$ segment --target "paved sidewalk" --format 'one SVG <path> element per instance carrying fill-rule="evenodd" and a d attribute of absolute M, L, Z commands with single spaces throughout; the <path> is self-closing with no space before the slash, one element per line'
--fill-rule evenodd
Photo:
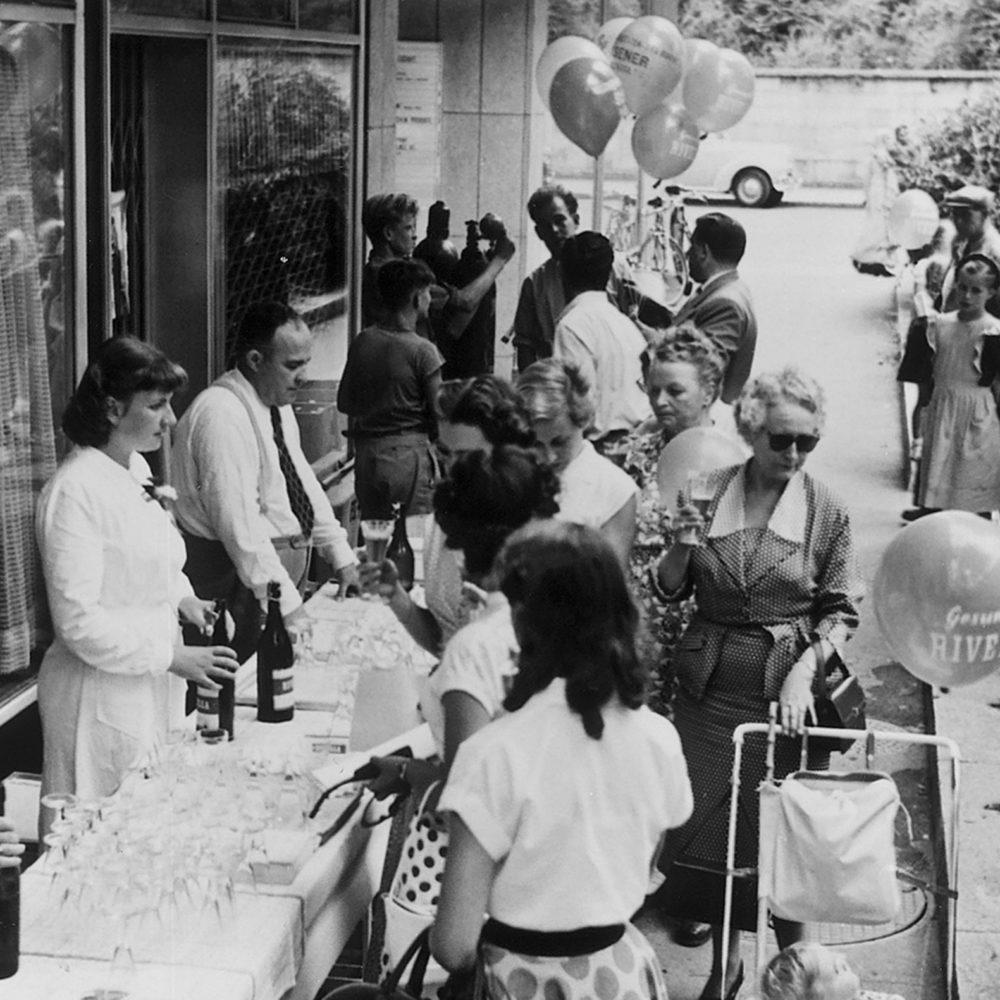
<path fill-rule="evenodd" d="M 1000 719 L 1000 672 L 977 683 L 943 693 L 936 690 L 933 698 L 931 722 L 937 735 L 951 738 L 958 744 L 961 763 L 960 805 L 958 831 L 958 878 L 957 961 L 958 1000 L 994 1000 L 1000 993 L 1000 820 L 1000 741 L 997 736 Z"/>

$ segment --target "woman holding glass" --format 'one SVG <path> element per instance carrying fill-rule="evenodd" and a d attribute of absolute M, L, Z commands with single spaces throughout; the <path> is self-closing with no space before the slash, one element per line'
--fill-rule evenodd
<path fill-rule="evenodd" d="M 657 900 L 668 913 L 714 924 L 712 969 L 702 1000 L 735 996 L 743 975 L 738 963 L 739 933 L 733 933 L 724 976 L 721 951 L 722 893 L 726 853 L 734 727 L 742 723 L 767 722 L 769 702 L 778 702 L 781 730 L 775 754 L 775 777 L 783 777 L 799 766 L 800 748 L 796 735 L 813 720 L 812 682 L 817 666 L 814 640 L 826 658 L 841 651 L 857 624 L 857 591 L 850 520 L 846 508 L 825 486 L 801 470 L 807 458 L 820 441 L 825 417 L 823 392 L 815 381 L 793 368 L 756 377 L 744 389 L 733 410 L 738 429 L 753 451 L 749 462 L 711 473 L 712 497 L 705 516 L 689 501 L 680 508 L 673 542 L 657 564 L 652 582 L 665 600 L 681 600 L 693 592 L 698 610 L 677 645 L 673 662 L 679 685 L 674 704 L 674 717 L 691 773 L 696 808 L 687 825 L 669 835 L 660 866 L 667 876 Z M 763 740 L 750 739 L 744 758 L 735 866 L 756 866 L 758 833 L 757 787 L 764 774 Z M 801 925 L 774 919 L 780 948 L 801 938 Z M 744 929 L 755 928 L 755 894 L 748 893 L 746 912 L 737 907 L 736 925 Z M 828 767 L 828 756 L 809 752 L 809 769 Z"/>
<path fill-rule="evenodd" d="M 690 613 L 690 604 L 669 604 L 660 600 L 650 584 L 650 572 L 672 540 L 671 516 L 661 501 L 656 479 L 660 455 L 667 443 L 684 430 L 711 424 L 710 410 L 719 394 L 725 363 L 709 338 L 690 322 L 661 332 L 641 358 L 644 384 L 654 416 L 632 431 L 608 457 L 620 465 L 640 489 L 635 538 L 629 560 L 629 582 L 645 614 L 647 628 L 639 643 L 642 657 L 649 666 L 651 677 L 650 706 L 658 711 L 669 712 L 672 685 L 667 660 Z"/>
<path fill-rule="evenodd" d="M 184 371 L 152 346 L 126 336 L 106 340 L 97 350 L 63 416 L 62 429 L 75 446 L 40 495 L 36 525 L 55 637 L 40 666 L 38 689 L 43 738 L 42 794 L 61 791 L 93 800 L 113 793 L 130 766 L 164 736 L 172 718 L 182 718 L 185 680 L 211 687 L 237 669 L 234 651 L 226 647 L 180 645 L 178 617 L 206 631 L 213 623 L 213 603 L 196 598 L 183 571 L 185 547 L 167 508 L 171 489 L 156 485 L 142 453 L 158 450 L 175 423 L 170 397 L 187 382 Z"/>
<path fill-rule="evenodd" d="M 423 548 L 425 607 L 415 602 L 399 582 L 393 567 L 387 573 L 383 567 L 363 564 L 360 571 L 364 589 L 370 590 L 379 579 L 380 592 L 397 618 L 416 642 L 434 655 L 440 655 L 450 639 L 474 615 L 476 602 L 463 587 L 462 571 L 456 550 L 447 546 L 444 533 L 434 517 L 428 519 Z M 445 474 L 456 459 L 476 451 L 491 454 L 495 447 L 510 444 L 528 448 L 536 442 L 527 412 L 511 384 L 497 376 L 486 374 L 474 378 L 444 382 L 437 397 L 438 427 L 437 454 Z"/>

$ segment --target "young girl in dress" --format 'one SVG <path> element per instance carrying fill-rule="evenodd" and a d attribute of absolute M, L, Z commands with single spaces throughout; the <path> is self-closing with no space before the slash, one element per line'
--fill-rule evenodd
<path fill-rule="evenodd" d="M 799 943 L 790 946 L 777 954 L 769 963 L 762 976 L 761 989 L 762 1000 L 904 1000 L 899 995 L 861 990 L 859 979 L 842 954 L 833 951 L 817 943 Z"/>
<path fill-rule="evenodd" d="M 930 400 L 923 417 L 923 451 L 921 460 L 919 507 L 926 513 L 942 509 L 955 509 L 987 514 L 999 505 L 1000 493 L 1000 421 L 993 386 L 1000 371 L 1000 322 L 985 311 L 986 303 L 1000 286 L 1000 267 L 984 254 L 972 254 L 961 260 L 956 271 L 957 311 L 929 316 L 925 342 L 933 354 Z"/>
<path fill-rule="evenodd" d="M 576 1000 L 597 996 L 605 1000 L 666 1000 L 660 966 L 648 942 L 629 922 L 642 903 L 664 831 L 683 823 L 692 810 L 692 795 L 679 739 L 671 723 L 643 706 L 645 679 L 633 643 L 638 614 L 628 592 L 623 570 L 609 543 L 593 528 L 549 521 L 527 524 L 508 539 L 496 569 L 520 647 L 518 671 L 504 705 L 510 712 L 468 737 L 459 747 L 438 807 L 449 815 L 450 841 L 438 912 L 431 938 L 432 952 L 444 966 L 456 974 L 471 970 L 481 958 L 489 1000 Z"/>

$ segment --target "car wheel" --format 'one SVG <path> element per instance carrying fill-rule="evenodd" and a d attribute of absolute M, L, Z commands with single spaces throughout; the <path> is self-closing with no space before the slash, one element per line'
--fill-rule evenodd
<path fill-rule="evenodd" d="M 734 179 L 732 187 L 733 195 L 739 204 L 746 207 L 765 207 L 771 199 L 774 189 L 769 176 L 762 169 L 751 167 L 740 171 Z"/>

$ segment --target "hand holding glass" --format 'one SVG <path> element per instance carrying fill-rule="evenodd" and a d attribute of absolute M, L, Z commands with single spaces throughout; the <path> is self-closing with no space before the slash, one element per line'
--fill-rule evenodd
<path fill-rule="evenodd" d="M 708 525 L 707 517 L 714 494 L 710 478 L 707 474 L 698 473 L 691 476 L 688 481 L 688 504 L 697 518 L 685 517 L 683 509 L 679 513 L 683 521 L 678 534 L 678 543 L 694 546 L 703 544 L 704 534 Z"/>

